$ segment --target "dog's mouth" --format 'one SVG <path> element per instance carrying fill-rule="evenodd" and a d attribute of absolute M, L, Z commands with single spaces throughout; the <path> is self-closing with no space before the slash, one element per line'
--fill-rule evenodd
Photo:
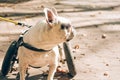
<path fill-rule="evenodd" d="M 73 39 L 74 36 L 71 37 L 70 35 L 69 37 L 65 39 L 66 41 L 67 42 Z"/>
<path fill-rule="evenodd" d="M 68 42 L 74 38 L 70 38 L 72 39 L 66 39 L 66 42 Z"/>
<path fill-rule="evenodd" d="M 66 42 L 69 42 L 71 40 L 67 39 Z"/>

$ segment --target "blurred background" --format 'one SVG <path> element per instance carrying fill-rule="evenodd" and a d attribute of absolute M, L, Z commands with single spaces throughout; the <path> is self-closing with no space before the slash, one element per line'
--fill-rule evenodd
<path fill-rule="evenodd" d="M 120 0 L 0 0 L 0 16 L 6 18 L 7 18 L 33 26 L 39 21 L 45 19 L 43 11 L 43 7 L 54 7 L 57 9 L 59 16 L 62 16 L 67 18 L 71 20 L 72 24 L 75 28 L 77 33 L 76 37 L 71 41 L 72 46 L 72 54 L 76 68 L 77 74 L 72 80 L 119 80 L 120 78 L 119 73 L 120 75 L 120 22 Z M 25 30 L 27 29 L 26 27 L 22 27 L 6 21 L 0 20 L 0 65 L 1 65 L 7 49 L 12 41 L 18 39 L 19 35 Z M 38 72 L 42 70 L 41 69 L 39 70 L 31 70 L 31 76 L 29 80 L 41 80 L 43 79 L 39 79 L 38 74 L 39 76 Z M 7 80 L 15 80 L 15 75 L 11 74 L 9 74 Z M 62 79 L 63 78 L 57 79 L 57 78 L 54 80 L 70 80 L 66 78 Z M 0 80 L 3 80 L 2 77 Z"/>

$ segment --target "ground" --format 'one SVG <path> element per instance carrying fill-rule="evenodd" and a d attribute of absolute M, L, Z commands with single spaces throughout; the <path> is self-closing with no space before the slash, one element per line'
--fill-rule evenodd
<path fill-rule="evenodd" d="M 16 0 L 14 3 L 14 0 L 1 0 L 0 3 L 0 16 L 12 19 L 16 21 L 25 23 L 29 25 L 35 25 L 36 22 L 40 20 L 44 19 L 43 8 L 42 9 L 43 6 L 48 7 L 55 7 L 60 15 L 66 17 L 72 21 L 72 23 L 76 30 L 76 37 L 70 42 L 71 44 L 72 57 L 73 57 L 77 73 L 77 75 L 72 79 L 71 80 L 119 80 L 120 78 L 119 73 L 120 75 L 120 51 L 119 47 L 120 43 L 120 14 L 120 1 L 118 0 L 86 0 L 88 1 L 82 0 L 73 0 L 75 1 L 69 0 L 46 0 L 48 1 L 40 0 L 27 0 L 21 1 L 23 0 Z M 7 49 L 12 41 L 18 39 L 20 33 L 26 29 L 25 27 L 21 27 L 13 24 L 13 23 L 6 22 L 1 20 L 0 23 L 0 67 L 2 64 L 2 62 L 5 55 Z M 45 76 L 42 74 L 45 70 L 46 72 L 46 67 L 38 69 L 30 68 L 30 75 L 29 80 L 45 80 Z M 8 74 L 7 79 L 2 76 L 0 76 L 0 80 L 15 80 L 17 70 L 13 73 Z M 69 80 L 67 77 L 65 78 L 55 78 L 55 80 Z"/>

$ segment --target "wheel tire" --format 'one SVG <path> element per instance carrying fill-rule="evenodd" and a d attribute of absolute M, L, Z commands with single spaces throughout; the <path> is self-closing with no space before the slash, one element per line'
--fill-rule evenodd
<path fill-rule="evenodd" d="M 17 42 L 16 41 L 13 41 L 9 47 L 7 51 L 3 61 L 1 71 L 3 76 L 6 76 L 10 70 L 10 68 L 12 68 L 13 67 L 13 64 L 11 65 L 11 63 L 13 59 L 17 52 L 17 48 L 16 47 L 17 46 Z M 14 62 L 13 63 L 14 63 Z"/>
<path fill-rule="evenodd" d="M 69 74 L 72 79 L 76 74 L 76 71 L 72 57 L 69 45 L 67 45 L 69 44 L 65 42 L 64 44 L 63 42 L 63 46 L 66 59 L 68 68 L 69 70 Z"/>

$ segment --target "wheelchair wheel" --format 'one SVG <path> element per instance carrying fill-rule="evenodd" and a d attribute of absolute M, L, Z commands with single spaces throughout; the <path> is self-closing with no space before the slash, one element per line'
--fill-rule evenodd
<path fill-rule="evenodd" d="M 15 62 L 15 61 L 17 54 L 17 48 L 18 50 L 17 46 L 17 42 L 15 41 L 13 41 L 9 47 L 4 58 L 2 65 L 1 71 L 3 76 L 6 76 L 8 73 L 8 71 L 9 73 L 12 68 Z"/>
<path fill-rule="evenodd" d="M 65 56 L 67 63 L 67 64 L 69 71 L 70 78 L 72 78 L 76 75 L 76 71 L 72 57 L 69 45 L 67 45 L 69 44 L 65 42 L 64 44 L 63 42 L 64 53 L 65 51 Z"/>

